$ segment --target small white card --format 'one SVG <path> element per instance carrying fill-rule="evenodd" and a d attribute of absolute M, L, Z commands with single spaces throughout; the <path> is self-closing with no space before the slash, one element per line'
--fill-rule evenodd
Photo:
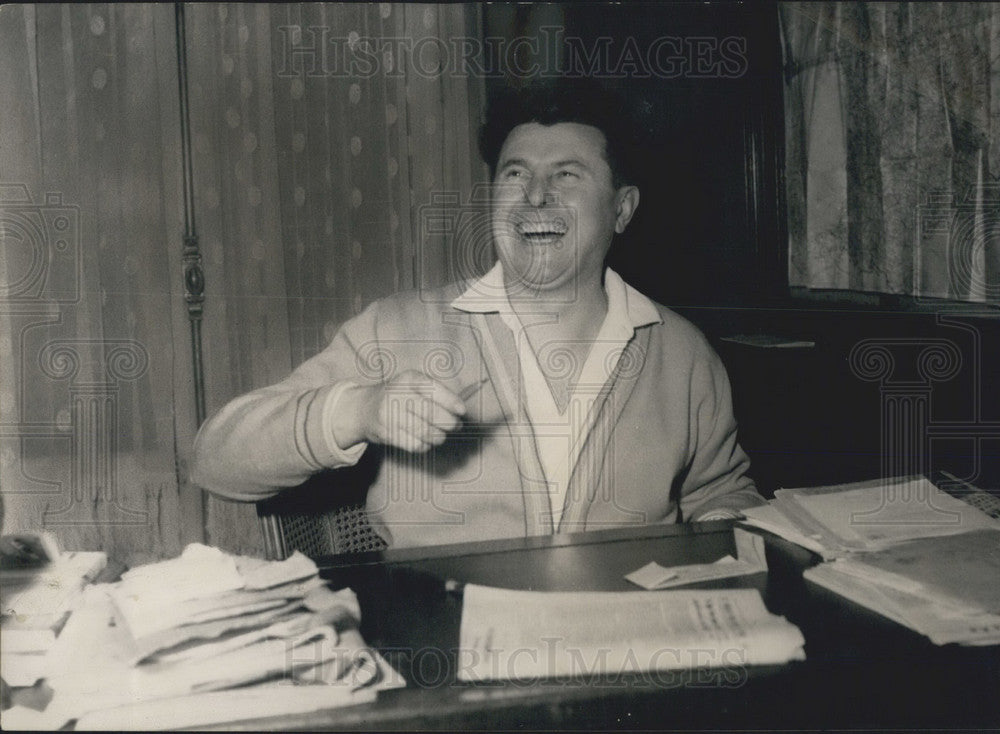
<path fill-rule="evenodd" d="M 712 563 L 708 563 L 669 567 L 664 567 L 654 561 L 624 576 L 627 580 L 643 588 L 650 590 L 658 590 L 698 582 L 747 575 L 767 570 L 763 537 L 738 528 L 734 528 L 734 537 L 737 548 L 737 558 L 728 555 Z"/>

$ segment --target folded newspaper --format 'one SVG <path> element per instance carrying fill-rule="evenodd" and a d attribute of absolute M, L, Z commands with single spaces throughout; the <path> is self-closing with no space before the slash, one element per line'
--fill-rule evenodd
<path fill-rule="evenodd" d="M 466 681 L 503 680 L 585 676 L 773 664 L 804 659 L 804 639 L 796 626 L 767 610 L 757 589 L 637 591 L 623 592 L 533 592 L 469 585 L 465 586 L 460 635 L 458 678 Z"/>

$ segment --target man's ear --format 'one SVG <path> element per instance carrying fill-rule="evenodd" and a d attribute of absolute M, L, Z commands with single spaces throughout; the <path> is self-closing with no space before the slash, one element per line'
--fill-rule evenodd
<path fill-rule="evenodd" d="M 617 205 L 615 227 L 615 232 L 619 234 L 624 232 L 639 204 L 639 189 L 635 186 L 627 185 L 619 188 L 616 195 L 617 201 Z"/>

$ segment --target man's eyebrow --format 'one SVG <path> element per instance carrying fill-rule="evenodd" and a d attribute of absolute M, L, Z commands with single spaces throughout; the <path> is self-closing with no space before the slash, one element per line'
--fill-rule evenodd
<path fill-rule="evenodd" d="M 586 169 L 590 168 L 583 160 L 572 158 L 568 158 L 553 162 L 551 165 L 552 167 L 577 166 Z M 498 170 L 514 165 L 525 167 L 529 167 L 527 161 L 521 158 L 501 159 L 498 165 Z"/>
<path fill-rule="evenodd" d="M 498 169 L 505 168 L 512 165 L 519 165 L 527 168 L 527 163 L 524 159 L 520 158 L 510 158 L 508 159 L 503 159 L 499 162 Z"/>
<path fill-rule="evenodd" d="M 589 167 L 583 160 L 572 158 L 557 161 L 554 163 L 554 167 L 577 166 L 585 169 L 589 169 Z"/>

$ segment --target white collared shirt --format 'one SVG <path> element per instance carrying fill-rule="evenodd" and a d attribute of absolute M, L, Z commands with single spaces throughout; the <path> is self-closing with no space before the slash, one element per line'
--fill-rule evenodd
<path fill-rule="evenodd" d="M 565 411 L 561 412 L 540 366 L 539 359 L 526 337 L 525 328 L 511 306 L 504 287 L 502 266 L 499 262 L 452 303 L 453 308 L 472 313 L 497 313 L 514 336 L 523 382 L 522 394 L 548 490 L 554 528 L 559 527 L 569 481 L 583 445 L 596 417 L 592 408 L 608 378 L 614 371 L 625 347 L 632 338 L 636 328 L 661 321 L 657 308 L 650 300 L 623 281 L 610 267 L 605 270 L 604 285 L 607 298 L 607 313 L 569 396 Z M 549 361 L 561 358 L 545 346 Z"/>

